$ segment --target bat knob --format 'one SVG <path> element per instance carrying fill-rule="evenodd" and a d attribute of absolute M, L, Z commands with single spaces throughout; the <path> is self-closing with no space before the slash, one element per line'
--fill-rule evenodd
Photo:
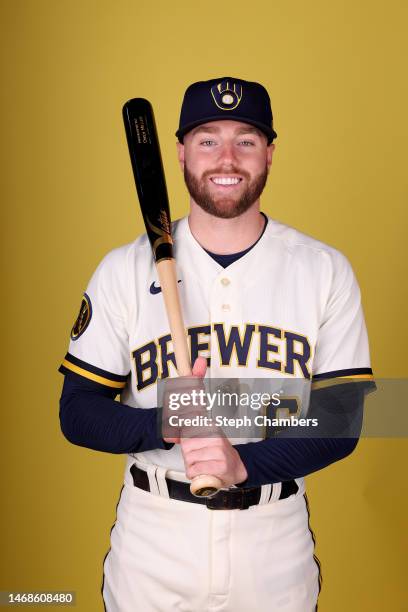
<path fill-rule="evenodd" d="M 193 479 L 190 486 L 190 490 L 192 494 L 198 497 L 211 497 L 217 493 L 219 489 L 221 489 L 223 485 L 220 479 L 214 476 L 208 475 L 200 475 Z"/>

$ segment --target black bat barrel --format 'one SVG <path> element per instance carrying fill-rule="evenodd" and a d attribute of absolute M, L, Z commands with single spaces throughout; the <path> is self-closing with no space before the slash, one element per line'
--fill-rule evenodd
<path fill-rule="evenodd" d="M 148 100 L 141 98 L 134 98 L 125 103 L 123 107 L 123 116 L 132 167 L 140 205 L 146 229 L 152 248 L 156 262 L 165 259 L 173 258 L 171 230 L 171 222 L 167 190 L 159 143 L 152 106 Z"/>

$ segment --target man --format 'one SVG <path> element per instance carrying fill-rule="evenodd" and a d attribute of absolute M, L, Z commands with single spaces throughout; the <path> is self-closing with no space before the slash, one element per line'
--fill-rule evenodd
<path fill-rule="evenodd" d="M 336 250 L 260 213 L 260 198 L 272 162 L 275 135 L 268 93 L 260 84 L 227 77 L 192 84 L 185 93 L 178 132 L 178 156 L 190 197 L 190 215 L 174 223 L 173 231 L 180 293 L 195 377 L 208 379 L 245 377 L 310 382 L 325 389 L 315 392 L 310 411 L 324 417 L 329 412 L 335 424 L 316 435 L 294 436 L 290 433 L 254 441 L 249 438 L 233 446 L 227 436 L 199 437 L 167 434 L 158 431 L 157 381 L 177 376 L 169 329 L 149 243 L 145 236 L 106 255 L 90 281 L 61 371 L 66 374 L 60 412 L 62 432 L 73 443 L 108 452 L 128 453 L 125 474 L 109 551 L 104 562 L 103 599 L 107 612 L 164 611 L 270 611 L 303 612 L 316 610 L 319 587 L 319 569 L 308 524 L 308 510 L 302 477 L 350 454 L 357 444 L 358 428 L 347 426 L 360 418 L 363 392 L 358 382 L 372 379 L 366 332 L 359 289 L 348 260 Z M 197 498 L 190 494 L 189 481 L 202 473 L 219 477 L 225 489 L 210 499 Z M 354 385 L 339 384 L 352 378 Z M 113 400 L 120 391 L 120 403 Z"/>

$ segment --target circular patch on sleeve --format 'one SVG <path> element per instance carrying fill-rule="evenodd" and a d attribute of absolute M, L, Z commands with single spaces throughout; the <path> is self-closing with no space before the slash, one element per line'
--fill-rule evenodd
<path fill-rule="evenodd" d="M 91 301 L 88 295 L 84 293 L 79 312 L 78 316 L 74 325 L 71 331 L 70 337 L 74 341 L 78 339 L 85 331 L 89 324 L 92 316 L 92 308 Z"/>

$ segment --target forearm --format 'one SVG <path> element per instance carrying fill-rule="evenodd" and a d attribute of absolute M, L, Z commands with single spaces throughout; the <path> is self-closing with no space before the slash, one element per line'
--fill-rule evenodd
<path fill-rule="evenodd" d="M 248 479 L 241 485 L 251 486 L 284 481 L 306 476 L 348 456 L 356 448 L 361 430 L 365 388 L 356 384 L 343 384 L 311 392 L 309 411 L 307 416 L 316 419 L 318 426 L 312 430 L 307 430 L 299 434 L 299 430 L 290 427 L 271 438 L 258 442 L 239 445 L 235 446 L 248 472 Z"/>
<path fill-rule="evenodd" d="M 286 481 L 301 477 L 321 469 L 349 455 L 357 445 L 358 438 L 296 438 L 291 439 L 283 438 L 277 438 L 251 443 L 238 445 L 234 447 L 238 452 L 243 463 L 248 473 L 248 479 L 240 485 L 247 487 Z"/>
<path fill-rule="evenodd" d="M 141 452 L 158 448 L 169 449 L 173 445 L 164 442 L 158 434 L 157 423 L 157 408 L 144 409 L 134 408 L 118 402 L 114 400 L 115 392 L 103 389 L 90 382 L 84 381 L 74 376 L 66 376 L 60 403 L 60 423 L 63 434 L 71 443 L 96 450 L 119 454 L 137 452 Z"/>

